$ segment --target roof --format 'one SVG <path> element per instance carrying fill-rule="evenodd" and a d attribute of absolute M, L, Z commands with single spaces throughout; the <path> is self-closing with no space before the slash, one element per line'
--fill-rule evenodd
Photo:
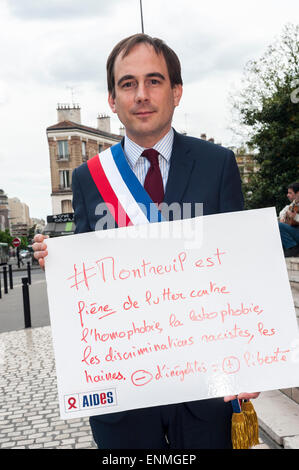
<path fill-rule="evenodd" d="M 86 126 L 81 124 L 66 120 L 67 121 L 62 121 L 55 124 L 46 128 L 47 132 L 49 131 L 74 130 L 80 130 L 89 133 L 95 134 L 109 138 L 119 141 L 123 138 L 121 137 L 123 136 L 103 131 L 92 127 Z"/>

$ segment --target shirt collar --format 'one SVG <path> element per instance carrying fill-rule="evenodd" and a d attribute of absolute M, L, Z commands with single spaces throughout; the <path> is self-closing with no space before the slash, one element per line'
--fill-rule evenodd
<path fill-rule="evenodd" d="M 138 160 L 145 148 L 140 146 L 134 142 L 125 134 L 124 141 L 124 152 L 132 169 L 136 165 Z M 167 134 L 155 144 L 152 148 L 158 151 L 161 156 L 166 159 L 167 162 L 169 162 L 171 156 L 174 136 L 174 132 L 172 126 Z"/>

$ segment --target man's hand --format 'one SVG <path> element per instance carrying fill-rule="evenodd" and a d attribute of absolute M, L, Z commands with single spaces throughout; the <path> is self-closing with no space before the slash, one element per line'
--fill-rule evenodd
<path fill-rule="evenodd" d="M 248 400 L 257 398 L 260 394 L 260 392 L 255 392 L 257 393 L 240 393 L 239 395 L 229 396 L 224 397 L 224 401 L 226 402 L 231 401 L 237 398 L 240 399 L 246 399 Z"/>
<path fill-rule="evenodd" d="M 36 234 L 34 238 L 34 243 L 32 247 L 34 251 L 34 258 L 38 260 L 39 264 L 42 269 L 45 269 L 45 262 L 44 258 L 48 255 L 47 246 L 44 242 L 45 239 L 50 237 L 40 234 Z"/>

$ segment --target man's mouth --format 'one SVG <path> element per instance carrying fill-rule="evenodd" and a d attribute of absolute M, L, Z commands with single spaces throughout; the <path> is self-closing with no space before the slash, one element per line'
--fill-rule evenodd
<path fill-rule="evenodd" d="M 134 112 L 134 115 L 141 117 L 146 117 L 154 113 L 154 111 L 144 110 L 146 111 L 140 111 Z"/>

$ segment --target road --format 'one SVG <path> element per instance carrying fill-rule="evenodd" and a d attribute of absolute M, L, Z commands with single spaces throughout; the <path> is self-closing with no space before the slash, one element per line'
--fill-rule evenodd
<path fill-rule="evenodd" d="M 9 280 L 8 283 L 8 294 L 4 293 L 3 275 L 1 274 L 2 296 L 0 300 L 0 332 L 19 330 L 24 328 L 24 312 L 23 308 L 22 277 L 27 277 L 27 269 L 13 272 L 13 289 L 9 289 Z M 45 274 L 40 268 L 31 269 L 31 284 L 29 287 L 29 292 L 31 316 L 31 321 L 32 327 L 38 327 L 51 325 L 50 324 Z M 2 273 L 2 267 L 0 271 Z"/>

